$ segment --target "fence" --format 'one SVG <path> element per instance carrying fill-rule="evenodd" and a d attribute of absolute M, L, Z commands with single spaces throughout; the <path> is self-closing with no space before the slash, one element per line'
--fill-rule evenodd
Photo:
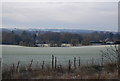
<path fill-rule="evenodd" d="M 96 59 L 92 58 L 90 59 L 92 60 L 86 60 L 82 59 L 79 57 L 73 57 L 73 59 L 69 59 L 66 61 L 64 61 L 60 62 L 58 58 L 56 56 L 52 55 L 51 58 L 51 60 L 49 61 L 44 60 L 42 61 L 37 61 L 33 59 L 31 59 L 31 61 L 26 62 L 22 61 L 18 61 L 16 64 L 12 64 L 8 65 L 3 63 L 3 72 L 5 69 L 10 70 L 11 69 L 17 72 L 19 72 L 20 68 L 23 68 L 23 66 L 25 70 L 29 70 L 40 69 L 44 69 L 48 67 L 53 70 L 54 70 L 58 68 L 63 68 L 61 67 L 66 68 L 69 70 L 74 69 L 74 70 L 80 68 L 80 67 L 86 65 L 84 66 L 99 65 L 99 66 L 103 65 L 103 61 L 99 60 L 98 62 L 98 58 L 96 62 Z"/>
<path fill-rule="evenodd" d="M 22 76 L 23 78 L 24 74 L 28 73 L 27 74 L 27 76 L 32 74 L 35 74 L 35 72 L 43 73 L 44 76 L 46 71 L 46 73 L 50 73 L 54 75 L 54 72 L 61 73 L 69 73 L 73 74 L 74 73 L 75 75 L 80 73 L 82 78 L 83 75 L 88 75 L 88 73 L 91 77 L 91 75 L 96 73 L 98 74 L 98 78 L 100 78 L 101 72 L 103 69 L 104 64 L 103 62 L 103 58 L 99 59 L 99 63 L 97 58 L 97 62 L 94 58 L 91 58 L 91 60 L 84 60 L 84 64 L 83 61 L 80 57 L 73 57 L 72 61 L 71 59 L 69 59 L 66 61 L 62 61 L 62 64 L 56 56 L 52 55 L 50 61 L 42 60 L 44 61 L 37 61 L 33 59 L 32 58 L 30 62 L 29 60 L 26 64 L 24 61 L 18 61 L 15 65 L 15 63 L 9 65 L 5 64 L 3 64 L 3 70 L 2 68 L 3 74 L 3 78 L 8 77 L 6 78 L 10 77 L 8 78 L 14 77 L 12 76 L 16 73 L 20 73 Z"/>

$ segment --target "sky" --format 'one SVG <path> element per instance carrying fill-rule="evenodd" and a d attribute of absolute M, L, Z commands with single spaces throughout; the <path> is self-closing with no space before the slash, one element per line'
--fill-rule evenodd
<path fill-rule="evenodd" d="M 66 1 L 62 1 L 62 0 L 57 2 L 47 1 L 48 0 L 41 2 L 16 2 L 13 0 L 13 2 L 9 2 L 6 0 L 2 2 L 2 12 L 0 10 L 0 14 L 2 13 L 2 28 L 19 28 L 26 29 L 31 28 L 35 29 L 40 28 L 44 29 L 45 28 L 52 29 L 56 28 L 61 29 L 84 29 L 93 30 L 117 31 L 118 29 L 118 2 L 90 2 Z"/>

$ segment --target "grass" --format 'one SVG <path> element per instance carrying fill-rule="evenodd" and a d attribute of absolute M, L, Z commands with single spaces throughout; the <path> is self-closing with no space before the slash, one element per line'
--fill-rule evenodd
<path fill-rule="evenodd" d="M 117 79 L 117 68 L 114 63 L 110 63 L 106 64 L 102 67 L 98 65 L 81 65 L 81 66 L 76 68 L 75 70 L 74 67 L 71 67 L 71 69 L 68 68 L 68 66 L 57 66 L 56 69 L 52 69 L 51 66 L 52 65 L 48 65 L 44 66 L 44 69 L 41 68 L 41 66 L 35 67 L 34 70 L 31 66 L 31 69 L 27 69 L 26 71 L 25 65 L 23 68 L 23 66 L 19 68 L 19 72 L 16 72 L 16 69 L 11 68 L 7 67 L 10 69 L 4 69 L 2 75 L 4 80 L 5 79 Z"/>

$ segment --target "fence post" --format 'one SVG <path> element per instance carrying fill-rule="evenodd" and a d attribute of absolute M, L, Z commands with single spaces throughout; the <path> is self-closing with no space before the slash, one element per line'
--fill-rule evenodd
<path fill-rule="evenodd" d="M 101 65 L 103 68 L 103 53 L 101 56 Z"/>
<path fill-rule="evenodd" d="M 52 69 L 54 69 L 54 55 L 52 55 Z"/>
<path fill-rule="evenodd" d="M 36 70 L 38 70 L 38 66 L 39 68 L 38 63 L 38 62 L 37 60 L 36 66 Z"/>
<path fill-rule="evenodd" d="M 118 72 L 118 78 L 120 81 L 120 45 L 118 45 L 118 50 L 116 49 L 118 54 L 117 59 Z M 119 4 L 120 6 L 120 1 Z"/>
<path fill-rule="evenodd" d="M 79 68 L 81 64 L 80 58 L 80 56 L 78 61 L 79 63 Z"/>
<path fill-rule="evenodd" d="M 19 72 L 20 61 L 18 61 L 17 68 L 16 67 L 16 72 Z"/>
<path fill-rule="evenodd" d="M 29 66 L 29 70 L 32 70 L 32 67 L 33 59 L 32 59 Z"/>
<path fill-rule="evenodd" d="M 55 70 L 57 66 L 57 57 L 55 57 Z"/>
<path fill-rule="evenodd" d="M 69 59 L 68 64 L 68 69 L 70 72 L 71 68 L 71 63 Z"/>
<path fill-rule="evenodd" d="M 12 73 L 16 72 L 15 71 L 15 65 L 13 63 L 12 68 Z"/>
<path fill-rule="evenodd" d="M 76 69 L 76 57 L 74 57 L 74 69 Z"/>
<path fill-rule="evenodd" d="M 44 62 L 43 60 L 42 69 L 43 71 L 44 68 Z"/>
<path fill-rule="evenodd" d="M 118 63 L 117 62 L 118 70 L 118 78 L 120 81 L 120 44 L 118 44 L 118 52 L 117 61 Z M 120 2 L 118 2 L 118 14 L 119 12 L 118 17 L 118 23 L 119 21 L 118 26 L 118 33 L 120 33 Z M 117 39 L 120 40 L 119 36 L 118 35 Z"/>

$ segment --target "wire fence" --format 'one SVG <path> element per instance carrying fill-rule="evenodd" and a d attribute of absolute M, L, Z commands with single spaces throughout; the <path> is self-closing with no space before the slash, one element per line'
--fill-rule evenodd
<path fill-rule="evenodd" d="M 83 59 L 79 57 L 73 57 L 73 59 L 71 59 L 59 60 L 56 56 L 52 55 L 51 58 L 52 59 L 38 60 L 31 59 L 28 61 L 19 60 L 13 63 L 9 64 L 3 62 L 2 67 L 2 69 L 3 71 L 7 69 L 8 70 L 10 70 L 12 68 L 23 68 L 23 67 L 27 69 L 27 68 L 38 69 L 43 69 L 48 68 L 48 67 L 52 69 L 60 67 L 60 66 L 66 68 L 70 68 L 68 67 L 73 68 L 75 68 L 76 69 L 82 66 L 86 66 L 97 65 L 101 66 L 105 63 L 105 59 L 103 64 L 102 58 L 101 60 L 100 58 L 98 59 L 92 58 L 88 60 L 89 59 L 85 60 L 87 59 Z M 107 60 L 106 62 L 108 62 Z"/>

